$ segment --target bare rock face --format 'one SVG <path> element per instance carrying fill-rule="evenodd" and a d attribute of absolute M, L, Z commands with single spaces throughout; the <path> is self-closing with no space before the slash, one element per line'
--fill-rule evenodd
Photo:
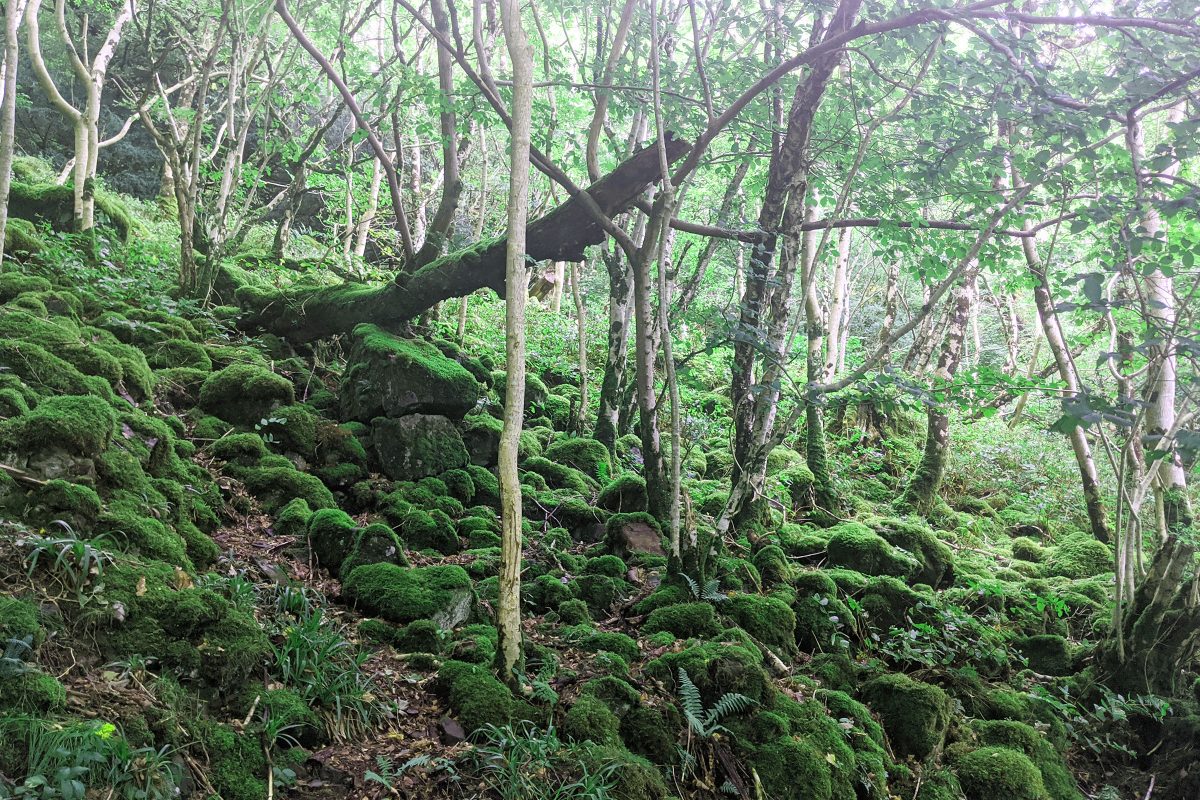
<path fill-rule="evenodd" d="M 459 431 L 447 417 L 437 415 L 411 414 L 397 418 L 380 417 L 373 420 L 372 442 L 382 471 L 393 480 L 414 481 L 429 476 L 438 475 L 449 470 L 466 466 L 470 460 Z"/>
<path fill-rule="evenodd" d="M 413 413 L 432 414 L 459 419 L 476 406 L 482 392 L 481 384 L 460 363 L 446 356 L 432 344 L 422 340 L 397 337 L 369 324 L 361 324 L 354 329 L 355 340 L 341 386 L 340 401 L 344 418 L 365 422 L 377 417 L 399 417 Z"/>

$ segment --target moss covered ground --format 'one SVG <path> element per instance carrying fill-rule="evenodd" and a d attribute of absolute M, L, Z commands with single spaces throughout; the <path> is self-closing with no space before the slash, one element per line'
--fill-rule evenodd
<path fill-rule="evenodd" d="M 347 796 L 458 797 L 478 764 L 475 749 L 539 740 L 568 774 L 591 764 L 620 775 L 615 797 L 712 798 L 723 785 L 748 797 L 847 800 L 871 798 L 1076 800 L 1118 796 L 1145 773 L 1129 754 L 1145 754 L 1170 716 L 1176 736 L 1200 737 L 1195 698 L 1132 698 L 1107 692 L 1091 658 L 1109 615 L 1112 550 L 1091 538 L 1051 485 L 1029 485 L 982 434 L 966 440 L 944 504 L 926 519 L 905 515 L 891 504 L 921 432 L 898 426 L 886 448 L 841 435 L 831 440 L 830 461 L 846 512 L 837 518 L 805 508 L 813 492 L 802 441 L 790 439 L 772 456 L 763 509 L 733 539 L 714 543 L 703 574 L 672 574 L 660 548 L 641 549 L 623 535 L 633 525 L 658 539 L 662 525 L 648 515 L 637 441 L 623 436 L 611 450 L 569 428 L 577 394 L 548 363 L 535 364 L 520 457 L 524 507 L 525 670 L 513 688 L 495 675 L 499 517 L 495 454 L 499 401 L 488 349 L 360 329 L 358 352 L 297 352 L 268 337 L 248 339 L 230 324 L 235 313 L 88 289 L 49 261 L 8 260 L 0 278 L 0 574 L 0 789 L 51 762 L 35 758 L 47 724 L 77 750 L 121 742 L 131 780 L 148 779 L 155 752 L 179 754 L 162 772 L 193 797 Z M 707 537 L 728 491 L 727 407 L 703 402 L 710 434 L 689 443 L 684 480 L 695 527 Z M 406 455 L 404 481 L 385 476 L 376 437 L 416 408 L 458 431 L 450 466 Z M 433 406 L 346 384 L 371 381 L 370 359 L 393 359 L 409 373 L 457 387 L 474 410 Z M 443 446 L 416 424 L 412 453 Z M 415 756 L 429 756 L 400 777 L 394 769 Z M 390 776 L 391 784 L 365 781 L 367 770 Z M 371 414 L 344 413 L 369 397 Z M 699 377 L 698 396 L 721 396 Z"/>

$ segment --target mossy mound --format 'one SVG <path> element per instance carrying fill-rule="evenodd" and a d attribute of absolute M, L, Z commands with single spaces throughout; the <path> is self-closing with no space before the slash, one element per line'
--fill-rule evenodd
<path fill-rule="evenodd" d="M 357 567 L 349 572 L 342 587 L 346 596 L 360 608 L 394 623 L 405 624 L 418 619 L 431 619 L 442 629 L 451 630 L 471 616 L 473 601 L 472 583 L 468 575 L 461 567 L 452 565 L 407 569 L 391 563 L 377 563 Z"/>
<path fill-rule="evenodd" d="M 879 715 L 896 754 L 923 760 L 937 753 L 943 745 L 951 717 L 951 699 L 940 687 L 918 681 L 898 673 L 879 676 L 870 681 L 861 689 L 864 702 Z"/>
<path fill-rule="evenodd" d="M 565 438 L 551 443 L 545 450 L 545 457 L 553 461 L 575 468 L 597 482 L 601 485 L 608 483 L 612 476 L 612 469 L 609 452 L 606 446 L 594 439 L 586 438 Z"/>
<path fill-rule="evenodd" d="M 970 752 L 960 758 L 954 766 L 956 777 L 967 800 L 994 800 L 1001 797 L 1010 800 L 1046 800 L 1047 794 L 1039 771 L 1030 759 L 1022 753 L 1005 747 L 985 747 Z"/>
<path fill-rule="evenodd" d="M 51 448 L 63 448 L 75 455 L 88 456 L 98 455 L 106 449 L 113 436 L 117 417 L 109 404 L 97 397 L 64 395 L 45 398 L 33 409 L 20 417 L 0 422 L 0 451 L 17 451 L 27 454 Z"/>
<path fill-rule="evenodd" d="M 656 609 L 650 613 L 642 627 L 643 632 L 650 634 L 662 631 L 667 631 L 682 639 L 710 637 L 720 633 L 721 628 L 712 604 L 704 602 L 692 602 L 675 605 L 670 605 Z"/>
<path fill-rule="evenodd" d="M 895 547 L 864 524 L 846 521 L 832 528 L 826 549 L 831 564 L 852 569 L 868 575 L 885 575 L 903 578 L 911 578 L 921 570 L 921 566 L 913 556 Z"/>
<path fill-rule="evenodd" d="M 228 422 L 247 425 L 253 425 L 270 416 L 270 412 L 279 406 L 294 402 L 294 389 L 290 381 L 282 376 L 265 369 L 246 364 L 234 364 L 212 374 L 201 386 L 199 400 L 202 409 Z"/>
<path fill-rule="evenodd" d="M 433 344 L 417 339 L 405 339 L 385 332 L 376 326 L 363 323 L 353 329 L 354 343 L 342 381 L 340 398 L 343 411 L 348 418 L 366 422 L 376 417 L 397 417 L 413 413 L 428 414 L 460 418 L 477 404 L 482 388 L 469 371 L 456 361 L 447 357 Z"/>
<path fill-rule="evenodd" d="M 510 690 L 485 668 L 476 664 L 448 659 L 439 669 L 434 688 L 446 699 L 456 718 L 467 733 L 472 733 L 487 725 L 503 726 L 523 720 L 531 720 L 536 716 L 531 707 L 515 698 Z"/>
<path fill-rule="evenodd" d="M 1090 578 L 1100 574 L 1113 571 L 1113 555 L 1109 548 L 1087 533 L 1077 532 L 1067 536 L 1048 550 L 1048 554 L 1045 563 L 1047 575 L 1058 576 L 1074 579 Z"/>

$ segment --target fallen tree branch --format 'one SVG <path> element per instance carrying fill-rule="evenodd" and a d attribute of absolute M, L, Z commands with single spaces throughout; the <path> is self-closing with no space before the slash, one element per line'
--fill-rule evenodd
<path fill-rule="evenodd" d="M 399 326 L 441 301 L 470 294 L 481 288 L 490 288 L 502 297 L 505 292 L 505 263 L 506 239 L 501 237 L 440 257 L 409 275 L 398 275 L 394 281 L 376 286 L 348 285 L 302 290 L 270 290 L 240 284 L 234 271 L 225 270 L 215 289 L 227 303 L 233 298 L 249 312 L 239 324 L 245 330 L 264 329 L 293 341 L 308 341 L 346 332 L 362 321 L 384 326 Z M 585 206 L 586 200 L 575 196 L 528 226 L 527 253 L 532 260 L 582 261 L 587 246 L 601 244 L 606 231 Z M 647 187 L 662 177 L 657 147 L 647 147 L 632 156 L 584 191 L 608 219 L 630 208 Z M 668 138 L 666 144 L 668 160 L 677 160 L 687 152 L 691 144 L 681 139 Z"/>

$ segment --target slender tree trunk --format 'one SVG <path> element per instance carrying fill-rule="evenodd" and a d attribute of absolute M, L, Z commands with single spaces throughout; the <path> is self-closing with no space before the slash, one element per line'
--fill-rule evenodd
<path fill-rule="evenodd" d="M 360 258 L 364 257 L 371 227 L 376 217 L 378 209 L 378 204 L 382 182 L 382 169 L 377 158 L 373 162 L 372 176 L 370 188 L 368 205 L 358 225 L 355 243 L 353 250 L 355 256 Z"/>
<path fill-rule="evenodd" d="M 580 281 L 585 263 L 571 262 L 571 282 L 572 296 L 576 313 L 576 325 L 578 360 L 578 367 L 580 374 L 580 398 L 571 429 L 581 435 L 586 428 L 590 400 L 589 390 L 586 325 L 587 321 L 586 310 Z"/>
<path fill-rule="evenodd" d="M 614 248 L 605 251 L 602 256 L 609 280 L 609 298 L 608 311 L 609 323 L 605 364 L 599 398 L 599 408 L 594 437 L 611 449 L 619 435 L 623 389 L 626 383 L 628 340 L 632 310 L 633 277 L 627 260 L 623 258 L 620 252 Z"/>
<path fill-rule="evenodd" d="M 852 229 L 844 228 L 838 232 L 837 252 L 835 264 L 829 320 L 828 341 L 823 380 L 830 380 L 836 372 L 841 359 L 841 345 L 843 329 L 843 318 L 847 303 L 847 279 Z"/>
<path fill-rule="evenodd" d="M 499 450 L 499 466 L 502 507 L 502 547 L 500 571 L 498 621 L 499 643 L 497 657 L 502 678 L 510 684 L 516 681 L 515 671 L 522 663 L 522 636 L 520 606 L 520 586 L 522 531 L 522 498 L 518 472 L 518 444 L 523 421 L 525 374 L 525 307 L 527 299 L 528 269 L 526 265 L 525 236 L 528 215 L 532 92 L 532 51 L 521 22 L 519 0 L 500 0 L 501 18 L 513 72 L 513 84 L 506 283 L 510 289 L 506 295 L 506 351 L 507 373 L 504 417 Z"/>
<path fill-rule="evenodd" d="M 5 43 L 0 101 L 0 265 L 3 261 L 5 236 L 7 227 L 8 207 L 15 143 L 16 84 L 19 50 L 18 31 L 24 9 L 25 0 L 5 0 Z"/>
<path fill-rule="evenodd" d="M 922 459 L 905 489 L 900 503 L 922 514 L 929 514 L 936 505 L 950 451 L 949 415 L 940 407 L 932 404 L 927 413 L 927 433 Z M 960 365 L 975 292 L 975 285 L 979 267 L 976 260 L 965 274 L 952 300 L 950 319 L 934 376 L 935 380 L 948 384 L 952 381 Z"/>

